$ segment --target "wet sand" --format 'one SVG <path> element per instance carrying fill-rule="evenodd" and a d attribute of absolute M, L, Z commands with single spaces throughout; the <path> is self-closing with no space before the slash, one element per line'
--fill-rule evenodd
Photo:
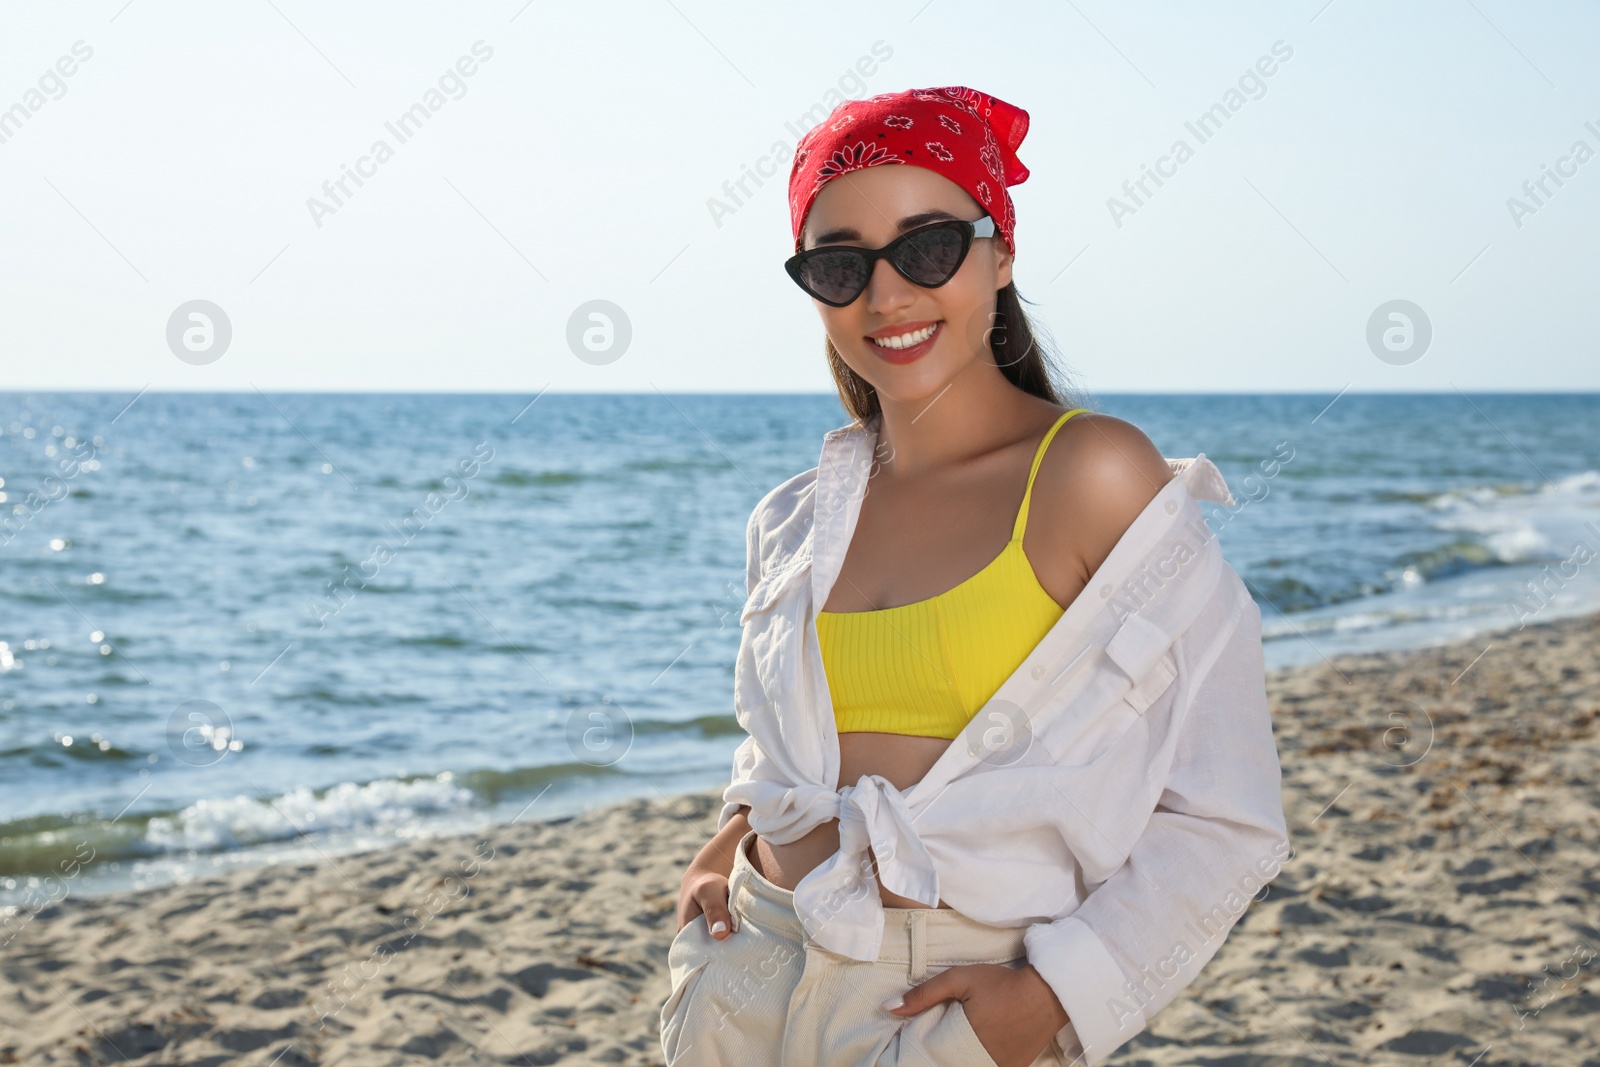
<path fill-rule="evenodd" d="M 1329 1064 L 1600 1065 L 1600 665 L 1597 618 L 1574 618 L 1431 650 L 1343 658 L 1276 673 L 1269 678 L 1294 856 L 1195 982 L 1111 1060 L 1117 1064 L 1295 1067 Z M 224 877 L 114 897 L 77 899 L 0 920 L 0 1064 L 659 1064 L 658 1022 L 680 873 L 714 828 L 721 790 L 617 804 L 550 825 L 525 819 L 472 837 L 437 839 L 305 865 L 240 870 Z"/>

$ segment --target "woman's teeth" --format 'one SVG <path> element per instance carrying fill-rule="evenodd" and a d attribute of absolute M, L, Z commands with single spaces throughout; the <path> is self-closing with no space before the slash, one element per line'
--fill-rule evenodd
<path fill-rule="evenodd" d="M 894 349 L 901 349 L 911 347 L 924 341 L 933 335 L 939 324 L 936 323 L 917 331 L 889 338 L 870 338 L 876 346 Z"/>

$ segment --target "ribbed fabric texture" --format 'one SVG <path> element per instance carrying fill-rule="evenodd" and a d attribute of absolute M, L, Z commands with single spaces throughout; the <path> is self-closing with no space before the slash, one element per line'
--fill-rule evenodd
<path fill-rule="evenodd" d="M 1022 546 L 1035 475 L 1051 439 L 1067 420 L 1086 409 L 1063 412 L 1036 448 L 1010 541 L 982 570 L 948 591 L 921 601 L 874 611 L 817 613 L 817 630 L 838 732 L 873 731 L 954 739 L 1063 614 L 1064 609 L 1042 588 Z"/>

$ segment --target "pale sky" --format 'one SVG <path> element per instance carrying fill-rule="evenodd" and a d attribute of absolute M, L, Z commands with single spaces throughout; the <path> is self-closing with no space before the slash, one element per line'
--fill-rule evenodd
<path fill-rule="evenodd" d="M 891 2 L 775 5 L 687 0 L 581 4 L 107 0 L 88 4 L 8 4 L 0 14 L 0 389 L 480 391 L 831 391 L 815 308 L 781 270 L 791 246 L 785 187 L 793 144 L 839 97 L 965 84 L 1028 110 L 1032 126 L 1018 153 L 1032 177 L 1017 187 L 1017 286 L 1091 392 L 1600 389 L 1594 342 L 1600 220 L 1600 9 L 1593 4 L 1458 0 L 1195 4 Z M 1387 363 L 1368 346 L 1368 320 L 1390 300 L 1412 301 L 1431 321 L 1432 341 L 1421 358 Z M 228 349 L 211 362 L 180 360 L 168 343 L 168 320 L 193 299 L 220 306 L 232 327 Z M 592 299 L 620 306 L 632 330 L 627 349 L 609 362 L 578 358 L 567 341 L 573 312 Z M 1184 139 L 1193 153 L 1118 220 L 1107 203 Z M 317 219 L 308 200 L 358 165 L 368 176 Z M 404 142 L 385 126 L 433 92 L 436 109 Z M 1229 118 L 1203 143 L 1184 125 L 1219 103 Z M 733 204 L 723 187 L 760 166 L 776 172 Z M 392 154 L 361 164 L 380 138 Z"/>

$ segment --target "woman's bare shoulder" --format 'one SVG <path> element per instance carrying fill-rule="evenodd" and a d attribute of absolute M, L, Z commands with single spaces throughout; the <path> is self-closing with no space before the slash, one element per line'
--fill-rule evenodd
<path fill-rule="evenodd" d="M 1041 523 L 1049 532 L 1047 543 L 1071 545 L 1080 556 L 1086 575 L 1097 569 L 1136 518 L 1175 474 L 1161 452 L 1143 431 L 1130 422 L 1105 414 L 1088 412 L 1069 419 L 1051 441 L 1036 476 L 1032 508 L 1038 508 Z"/>

